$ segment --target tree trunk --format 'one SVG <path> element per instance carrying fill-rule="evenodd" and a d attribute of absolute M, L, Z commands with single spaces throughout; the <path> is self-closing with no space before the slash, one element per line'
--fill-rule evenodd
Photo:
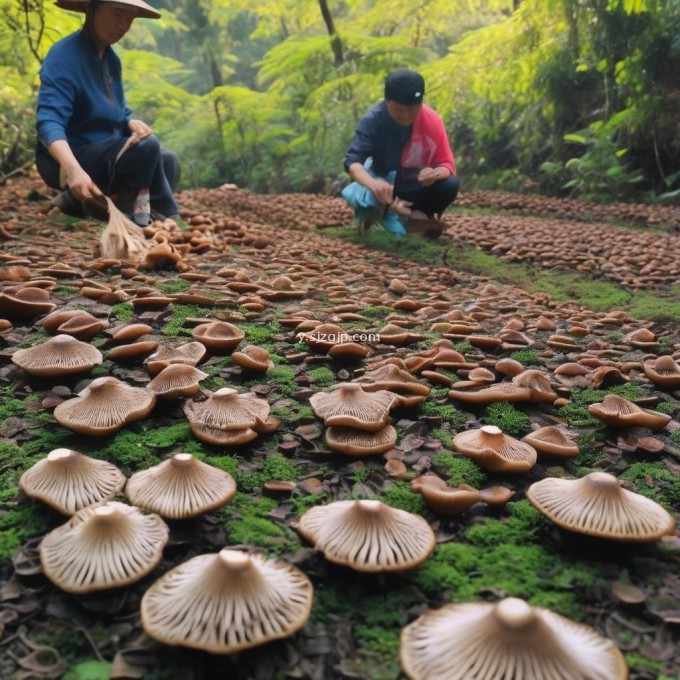
<path fill-rule="evenodd" d="M 334 56 L 334 60 L 336 67 L 340 67 L 344 62 L 342 41 L 341 40 L 335 29 L 333 19 L 328 6 L 327 0 L 318 0 L 322 16 L 330 38 L 331 48 Z"/>

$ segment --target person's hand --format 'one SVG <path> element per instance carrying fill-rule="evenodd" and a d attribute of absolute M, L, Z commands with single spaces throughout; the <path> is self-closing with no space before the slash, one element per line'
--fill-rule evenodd
<path fill-rule="evenodd" d="M 394 189 L 393 185 L 383 180 L 375 180 L 368 188 L 371 190 L 378 202 L 384 205 L 391 205 L 394 199 L 393 189 Z"/>
<path fill-rule="evenodd" d="M 420 183 L 424 186 L 429 186 L 439 179 L 443 179 L 437 169 L 429 167 L 426 167 L 421 170 L 417 178 Z"/>
<path fill-rule="evenodd" d="M 153 134 L 152 128 L 141 120 L 131 119 L 128 123 L 128 128 L 132 134 L 132 139 L 129 143 L 132 145 Z"/>
<path fill-rule="evenodd" d="M 395 197 L 394 201 L 390 204 L 389 209 L 394 212 L 400 215 L 409 216 L 414 212 L 411 210 L 412 202 L 406 201 L 399 198 Z"/>
<path fill-rule="evenodd" d="M 69 189 L 75 198 L 80 201 L 89 197 L 102 194 L 101 190 L 97 186 L 88 174 L 80 167 L 77 167 L 67 173 L 67 181 Z"/>

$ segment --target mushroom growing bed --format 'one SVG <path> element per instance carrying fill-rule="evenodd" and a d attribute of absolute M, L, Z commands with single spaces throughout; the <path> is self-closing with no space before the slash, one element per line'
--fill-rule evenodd
<path fill-rule="evenodd" d="M 506 630 L 519 680 L 626 677 L 639 680 L 680 678 L 680 539 L 677 528 L 680 497 L 680 328 L 632 318 L 617 310 L 598 312 L 440 265 L 424 265 L 328 238 L 317 227 L 348 224 L 352 216 L 338 199 L 305 195 L 269 197 L 227 187 L 181 194 L 183 225 L 154 224 L 182 260 L 182 267 L 150 269 L 93 256 L 101 225 L 44 213 L 47 203 L 22 200 L 39 183 L 28 178 L 0 188 L 0 212 L 7 237 L 0 244 L 0 558 L 0 677 L 60 677 L 227 678 L 453 678 L 469 662 L 468 680 L 495 678 L 486 648 L 449 644 L 442 630 L 462 622 L 465 632 Z M 556 220 L 500 215 L 447 218 L 453 237 L 484 226 L 484 247 L 525 261 L 539 257 L 493 244 L 524 239 L 530 227 L 537 243 L 560 223 L 559 245 L 574 256 L 590 237 L 615 248 L 621 231 L 575 210 Z M 638 262 L 613 255 L 613 279 L 645 282 Z M 38 359 L 38 373 L 24 360 L 42 346 L 67 350 L 67 360 Z M 525 639 L 540 633 L 549 640 L 539 654 Z M 661 257 L 653 233 L 639 251 Z M 574 662 L 561 644 L 593 653 Z M 559 677 L 541 669 L 544 662 L 562 670 Z"/>

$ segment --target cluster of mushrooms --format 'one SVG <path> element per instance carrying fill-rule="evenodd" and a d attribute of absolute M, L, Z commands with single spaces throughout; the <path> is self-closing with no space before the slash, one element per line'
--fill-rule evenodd
<path fill-rule="evenodd" d="M 338 362 L 349 377 L 308 397 L 313 413 L 323 423 L 326 449 L 346 459 L 385 456 L 388 475 L 407 480 L 435 515 L 455 518 L 480 503 L 502 507 L 517 493 L 510 488 L 540 460 L 578 457 L 580 448 L 561 424 L 537 427 L 519 441 L 489 423 L 454 433 L 452 449 L 503 480 L 482 490 L 466 484 L 454 487 L 428 470 L 412 478 L 400 454 L 393 413 L 428 402 L 434 388 L 445 388 L 447 402 L 472 411 L 493 403 L 529 404 L 546 412 L 568 402 L 571 389 L 641 381 L 673 394 L 680 388 L 680 352 L 676 347 L 661 355 L 655 333 L 622 314 L 596 315 L 567 304 L 560 308 L 539 294 L 522 298 L 527 314 L 517 314 L 517 293 L 481 282 L 456 287 L 456 275 L 444 267 L 419 268 L 419 288 L 406 277 L 389 278 L 375 269 L 395 264 L 384 255 L 372 267 L 356 265 L 344 273 L 333 259 L 321 263 L 309 254 L 327 253 L 327 243 L 310 233 L 303 248 L 278 245 L 265 228 L 252 228 L 235 217 L 187 215 L 192 228 L 186 262 L 200 252 L 215 274 L 185 271 L 179 277 L 193 284 L 189 292 L 164 296 L 154 289 L 148 276 L 110 261 L 94 271 L 121 271 L 115 283 L 89 282 L 80 293 L 102 306 L 128 302 L 141 318 L 109 331 L 109 348 L 104 354 L 90 341 L 109 327 L 108 320 L 83 310 L 56 310 L 47 288 L 22 274 L 0 291 L 0 321 L 43 317 L 41 326 L 54 337 L 11 354 L 11 360 L 31 378 L 47 381 L 86 374 L 104 361 L 142 361 L 150 380 L 141 388 L 111 376 L 99 377 L 54 409 L 56 423 L 83 436 L 104 437 L 149 416 L 159 400 L 178 402 L 197 440 L 214 447 L 244 446 L 280 427 L 263 397 L 228 386 L 210 392 L 199 385 L 208 375 L 200 367 L 210 357 L 228 355 L 239 369 L 265 378 L 272 365 L 267 348 L 244 344 L 238 320 L 263 318 L 284 303 L 286 310 L 275 318 L 292 346 L 297 338 L 322 362 Z M 59 588 L 76 595 L 126 586 L 152 574 L 159 566 L 169 535 L 168 523 L 194 517 L 227 505 L 237 490 L 231 475 L 182 452 L 127 478 L 113 465 L 67 449 L 56 449 L 22 475 L 21 490 L 71 518 L 44 537 L 40 549 L 43 571 Z M 452 604 L 422 614 L 402 630 L 400 660 L 408 678 L 459 680 L 578 678 L 609 680 L 628 677 L 621 651 L 592 629 L 512 597 L 496 602 Z M 217 553 L 198 555 L 166 572 L 145 592 L 140 605 L 143 630 L 161 643 L 227 655 L 291 635 L 306 624 L 314 591 L 309 577 L 293 564 L 228 545 Z M 437 547 L 433 529 L 423 517 L 370 500 L 338 500 L 309 509 L 293 526 L 329 562 L 367 574 L 409 571 L 424 563 Z M 675 532 L 675 519 L 656 502 L 623 488 L 615 476 L 597 471 L 578 479 L 545 477 L 524 489 L 530 503 L 563 530 L 616 542 L 653 543 Z M 588 411 L 607 427 L 662 432 L 672 418 L 611 393 Z M 171 308 L 172 302 L 205 305 L 212 318 L 192 320 L 191 342 L 159 343 L 142 315 Z M 620 349 L 600 339 L 578 344 L 594 330 L 614 328 L 638 354 L 629 366 L 616 360 Z M 391 309 L 369 342 L 323 340 L 358 333 L 372 320 L 362 312 L 378 307 Z M 224 187 L 220 193 L 262 220 L 267 212 L 250 194 Z M 220 258 L 232 243 L 261 268 L 258 276 L 245 266 L 221 267 Z M 540 369 L 531 369 L 503 354 L 535 347 L 546 358 Z M 314 285 L 325 292 L 326 301 L 313 299 Z M 463 341 L 474 349 L 462 353 L 455 346 Z M 51 276 L 65 275 L 65 269 L 54 266 Z"/>

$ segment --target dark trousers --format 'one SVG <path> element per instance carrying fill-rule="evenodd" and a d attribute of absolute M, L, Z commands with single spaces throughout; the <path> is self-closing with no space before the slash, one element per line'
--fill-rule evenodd
<path fill-rule="evenodd" d="M 115 159 L 127 138 L 116 138 L 81 146 L 73 149 L 74 155 L 85 172 L 87 172 L 98 187 L 108 195 L 136 195 L 140 189 L 149 188 L 151 211 L 166 217 L 176 215 L 179 209 L 173 195 L 173 190 L 179 182 L 180 170 L 178 158 L 173 152 L 161 148 L 158 138 L 154 135 L 150 135 L 125 151 L 119 161 L 114 165 Z M 36 165 L 41 176 L 48 186 L 61 190 L 58 164 L 40 144 L 36 154 Z M 119 206 L 123 211 L 129 212 L 128 206 Z"/>
<path fill-rule="evenodd" d="M 412 203 L 411 209 L 420 211 L 431 217 L 436 214 L 441 215 L 447 207 L 455 201 L 460 187 L 460 181 L 456 176 L 452 175 L 443 180 L 436 181 L 429 186 L 424 186 L 414 189 L 403 190 L 396 186 L 396 195 L 401 199 Z"/>

